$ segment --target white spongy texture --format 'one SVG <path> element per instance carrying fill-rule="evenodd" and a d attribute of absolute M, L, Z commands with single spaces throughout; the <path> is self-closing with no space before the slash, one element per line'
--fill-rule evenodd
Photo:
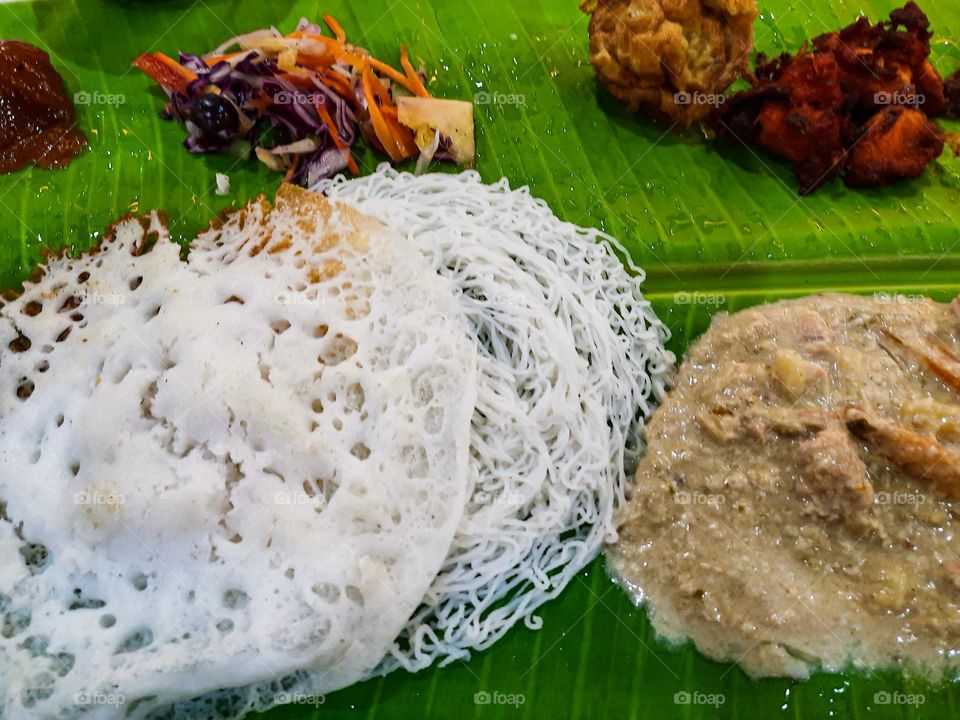
<path fill-rule="evenodd" d="M 406 235 L 459 290 L 459 302 L 473 330 L 479 354 L 479 394 L 472 424 L 471 469 L 475 489 L 446 562 L 421 606 L 378 671 L 384 673 L 401 666 L 414 671 L 436 661 L 444 664 L 491 645 L 521 619 L 532 629 L 542 624 L 535 610 L 558 593 L 598 552 L 603 541 L 616 538 L 614 511 L 621 503 L 639 446 L 643 421 L 663 395 L 674 358 L 663 346 L 669 335 L 638 291 L 644 275 L 627 260 L 632 276 L 617 257 L 626 254 L 613 237 L 558 220 L 544 202 L 531 196 L 527 188 L 511 190 L 505 179 L 493 185 L 482 184 L 478 173 L 410 175 L 382 165 L 374 175 L 353 180 L 338 177 L 313 188 L 383 221 Z"/>
<path fill-rule="evenodd" d="M 231 717 L 276 704 L 293 682 L 304 692 L 325 693 L 370 674 L 418 605 L 447 554 L 468 495 L 469 428 L 475 404 L 476 352 L 452 291 L 409 242 L 378 223 L 302 189 L 283 186 L 273 206 L 261 198 L 195 239 L 186 262 L 158 218 L 120 221 L 95 253 L 49 260 L 41 277 L 0 313 L 0 718 Z"/>

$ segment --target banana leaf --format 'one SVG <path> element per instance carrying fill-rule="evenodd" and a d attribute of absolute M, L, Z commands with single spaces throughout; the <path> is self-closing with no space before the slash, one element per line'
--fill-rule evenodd
<path fill-rule="evenodd" d="M 919 179 L 884 189 L 852 192 L 836 180 L 806 199 L 798 196 L 789 165 L 749 150 L 717 143 L 695 131 L 676 134 L 655 123 L 632 116 L 596 85 L 587 55 L 587 21 L 574 0 L 332 0 L 273 3 L 252 0 L 40 0 L 0 4 L 0 36 L 28 41 L 47 50 L 78 106 L 80 125 L 90 138 L 90 149 L 63 171 L 31 169 L 0 177 L 0 288 L 16 289 L 40 260 L 43 250 L 84 250 L 119 216 L 158 207 L 166 211 L 174 238 L 187 239 L 219 213 L 259 193 L 271 195 L 280 178 L 255 161 L 231 156 L 192 156 L 181 147 L 184 129 L 157 116 L 164 96 L 129 63 L 140 51 L 205 52 L 234 34 L 272 25 L 286 32 L 302 17 L 336 16 L 352 40 L 384 59 L 396 60 L 400 42 L 425 66 L 435 95 L 476 100 L 477 168 L 488 182 L 506 176 L 514 186 L 527 185 L 565 220 L 604 229 L 619 237 L 648 276 L 643 289 L 673 333 L 671 348 L 679 354 L 707 327 L 714 313 L 823 290 L 923 293 L 947 300 L 960 290 L 960 161 L 947 152 Z M 600 557 L 557 600 L 542 608 L 543 629 L 514 628 L 499 644 L 467 661 L 410 675 L 401 672 L 270 711 L 267 718 L 557 718 L 612 719 L 711 718 L 960 718 L 956 685 L 928 683 L 893 673 L 818 674 L 805 683 L 781 679 L 753 681 L 734 665 L 710 662 L 688 645 L 670 646 L 655 636 L 645 615 L 610 578 Z M 899 3 L 889 0 L 761 0 L 755 46 L 769 55 L 796 50 L 807 37 L 846 25 L 861 13 L 878 20 Z M 934 31 L 932 62 L 946 75 L 960 66 L 960 18 L 954 0 L 925 0 Z M 225 198 L 215 194 L 215 173 L 229 174 L 232 187 Z M 362 151 L 357 160 L 369 172 L 381 159 Z"/>

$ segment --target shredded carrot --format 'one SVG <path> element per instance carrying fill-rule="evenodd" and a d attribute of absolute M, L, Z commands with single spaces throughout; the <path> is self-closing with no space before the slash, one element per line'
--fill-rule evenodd
<path fill-rule="evenodd" d="M 357 66 L 362 63 L 362 58 L 355 53 L 348 50 L 335 39 L 305 31 L 296 31 L 287 36 L 289 39 L 306 39 L 315 41 L 324 44 L 332 52 L 336 59 L 345 61 L 352 65 Z"/>
<path fill-rule="evenodd" d="M 197 76 L 190 70 L 168 56 L 160 52 L 154 52 L 153 56 L 182 76 L 187 78 L 192 81 L 195 80 Z"/>
<path fill-rule="evenodd" d="M 328 47 L 336 59 L 344 62 L 359 70 L 366 65 L 369 65 L 394 81 L 408 89 L 411 93 L 418 94 L 407 76 L 386 63 L 365 54 L 361 49 L 358 53 L 356 48 L 347 49 L 339 38 L 337 40 L 305 31 L 295 31 L 286 37 L 293 39 L 304 39 L 316 41 L 322 43 Z"/>
<path fill-rule="evenodd" d="M 158 56 L 142 53 L 132 62 L 132 66 L 137 68 L 144 72 L 167 92 L 180 92 L 185 94 L 189 92 L 188 88 L 191 81 L 190 77 L 184 73 L 184 67 L 177 65 L 176 67 L 162 60 Z"/>
<path fill-rule="evenodd" d="M 300 154 L 294 154 L 293 159 L 290 166 L 287 171 L 284 177 L 284 182 L 290 182 L 292 179 L 298 167 L 300 159 Z"/>
<path fill-rule="evenodd" d="M 389 157 L 396 163 L 406 158 L 404 150 L 399 140 L 392 132 L 380 109 L 377 99 L 377 93 L 374 88 L 375 82 L 382 87 L 369 68 L 364 68 L 362 72 L 362 82 L 367 103 L 367 107 L 376 137 Z"/>
<path fill-rule="evenodd" d="M 408 78 L 402 73 L 398 71 L 389 65 L 372 57 L 367 58 L 370 66 L 379 71 L 390 79 L 406 88 L 413 93 L 414 89 L 410 86 Z"/>
<path fill-rule="evenodd" d="M 397 111 L 391 100 L 388 93 L 378 78 L 374 75 L 370 69 L 365 67 L 362 72 L 362 81 L 372 124 L 377 137 L 392 160 L 396 162 L 415 156 L 418 150 L 410 130 L 400 125 L 392 115 Z M 387 109 L 389 114 L 385 115 L 380 108 Z"/>
<path fill-rule="evenodd" d="M 326 14 L 321 17 L 334 34 L 337 40 L 341 45 L 346 44 L 346 36 L 345 32 L 338 22 L 331 16 Z"/>
<path fill-rule="evenodd" d="M 389 116 L 396 116 L 397 112 L 397 107 L 393 101 L 390 94 L 385 86 L 375 73 L 370 72 L 372 90 L 375 97 L 379 102 L 379 107 L 382 112 Z"/>
<path fill-rule="evenodd" d="M 296 86 L 303 88 L 309 88 L 313 86 L 313 80 L 315 74 L 295 67 L 294 69 L 282 72 L 277 76 L 290 82 Z"/>
<path fill-rule="evenodd" d="M 400 45 L 400 59 L 401 65 L 406 73 L 409 84 L 405 85 L 415 95 L 419 97 L 430 97 L 418 74 L 412 65 L 409 59 L 408 51 L 405 45 Z"/>
<path fill-rule="evenodd" d="M 205 59 L 206 64 L 211 67 L 218 62 L 231 59 L 242 55 L 247 54 L 252 51 L 246 50 L 231 52 L 215 56 Z"/>
<path fill-rule="evenodd" d="M 350 64 L 358 68 L 363 62 L 362 57 L 352 52 L 350 52 L 341 47 L 334 50 L 334 54 L 337 59 Z"/>
<path fill-rule="evenodd" d="M 293 39 L 305 39 L 303 38 L 315 39 L 318 37 L 315 33 L 311 33 L 305 30 L 297 30 L 292 32 L 285 36 L 286 38 Z"/>
<path fill-rule="evenodd" d="M 418 155 L 420 151 L 417 145 L 412 131 L 408 128 L 400 124 L 396 118 L 392 117 L 385 118 L 392 132 L 398 139 L 403 149 L 404 159 L 412 158 Z"/>
<path fill-rule="evenodd" d="M 305 48 L 298 49 L 297 53 L 296 62 L 301 65 L 305 66 L 318 71 L 334 65 L 337 60 L 337 54 L 326 46 L 322 55 Z"/>
<path fill-rule="evenodd" d="M 332 71 L 328 73 L 317 73 L 324 84 L 335 92 L 351 102 L 356 102 L 350 82 L 338 73 Z"/>
<path fill-rule="evenodd" d="M 387 127 L 379 110 L 374 94 L 371 82 L 372 73 L 368 70 L 364 69 L 361 74 L 362 80 L 362 85 L 373 127 L 377 138 L 386 153 L 393 159 L 395 154 L 398 154 L 398 149 L 392 141 Z"/>
<path fill-rule="evenodd" d="M 318 114 L 330 132 L 332 140 L 338 148 L 347 152 L 347 165 L 353 175 L 359 175 L 359 169 L 353 158 L 349 148 L 342 140 L 339 134 L 337 127 L 329 113 L 322 102 L 315 103 Z"/>

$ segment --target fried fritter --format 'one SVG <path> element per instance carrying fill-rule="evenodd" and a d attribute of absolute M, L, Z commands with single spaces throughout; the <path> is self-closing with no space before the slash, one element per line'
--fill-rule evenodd
<path fill-rule="evenodd" d="M 706 117 L 717 103 L 722 102 L 722 93 L 746 68 L 747 58 L 753 46 L 753 22 L 758 14 L 756 0 L 584 0 L 580 7 L 592 16 L 589 26 L 590 58 L 599 79 L 616 98 L 627 103 L 632 112 L 643 112 L 661 120 L 686 127 Z"/>
<path fill-rule="evenodd" d="M 872 24 L 864 17 L 842 30 L 817 37 L 794 56 L 784 55 L 771 61 L 759 55 L 751 89 L 736 94 L 714 112 L 710 123 L 719 136 L 756 146 L 792 162 L 801 194 L 811 193 L 831 178 L 843 174 L 846 184 L 853 187 L 882 186 L 901 179 L 914 177 L 943 152 L 943 137 L 938 127 L 928 119 L 946 113 L 949 99 L 942 78 L 929 61 L 931 31 L 927 17 L 914 2 L 891 12 L 889 21 Z"/>

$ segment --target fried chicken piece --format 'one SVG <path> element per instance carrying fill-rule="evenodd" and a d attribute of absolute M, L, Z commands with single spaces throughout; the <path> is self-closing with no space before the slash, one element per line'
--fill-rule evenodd
<path fill-rule="evenodd" d="M 944 93 L 946 101 L 946 108 L 945 112 L 949 117 L 956 118 L 960 118 L 960 69 L 944 82 Z"/>
<path fill-rule="evenodd" d="M 938 492 L 950 499 L 960 498 L 960 453 L 945 447 L 932 437 L 920 434 L 902 425 L 856 407 L 844 408 L 842 416 L 850 433 L 864 441 L 882 457 L 902 471 L 918 480 L 932 483 Z"/>
<path fill-rule="evenodd" d="M 750 90 L 736 94 L 714 112 L 710 122 L 719 135 L 766 150 L 793 163 L 801 194 L 808 194 L 833 177 L 843 174 L 847 184 L 854 187 L 876 186 L 919 175 L 928 164 L 942 153 L 944 137 L 928 118 L 942 114 L 949 108 L 942 78 L 928 60 L 931 34 L 927 17 L 913 2 L 891 12 L 889 21 L 872 24 L 864 18 L 839 31 L 818 36 L 795 56 L 784 55 L 769 62 L 760 55 Z"/>
<path fill-rule="evenodd" d="M 706 117 L 728 87 L 745 69 L 748 56 L 753 46 L 753 22 L 758 14 L 756 0 L 583 0 L 580 9 L 592 15 L 589 26 L 591 62 L 601 83 L 618 99 L 625 102 L 632 112 L 643 112 L 661 120 L 686 127 Z"/>
<path fill-rule="evenodd" d="M 865 127 L 864 133 L 849 152 L 845 178 L 846 184 L 852 187 L 881 187 L 899 179 L 912 178 L 922 174 L 927 165 L 941 155 L 944 145 L 939 130 L 921 110 L 896 106 L 888 106 L 873 116 Z"/>
<path fill-rule="evenodd" d="M 838 63 L 839 79 L 855 114 L 872 115 L 875 111 L 892 104 L 917 107 L 924 104 L 924 112 L 931 116 L 942 114 L 944 107 L 942 79 L 929 62 L 931 32 L 928 18 L 915 3 L 909 2 L 904 7 L 891 11 L 889 22 L 873 25 L 864 17 L 840 31 L 822 35 L 814 39 L 812 44 L 816 52 L 830 54 Z"/>
<path fill-rule="evenodd" d="M 925 60 L 923 66 L 914 74 L 916 91 L 918 100 L 922 98 L 922 102 L 918 102 L 918 105 L 928 117 L 939 117 L 945 115 L 948 109 L 945 84 L 942 77 L 929 61 Z"/>
<path fill-rule="evenodd" d="M 832 109 L 821 110 L 809 108 L 798 109 L 778 104 L 766 104 L 757 119 L 761 129 L 758 138 L 758 144 L 765 149 L 788 159 L 794 163 L 794 173 L 802 195 L 807 195 L 841 172 L 846 154 L 842 141 L 843 131 L 843 119 Z"/>
<path fill-rule="evenodd" d="M 769 152 L 792 161 L 801 193 L 808 194 L 841 171 L 846 152 L 844 145 L 845 120 L 837 109 L 844 100 L 838 77 L 838 65 L 832 56 L 803 53 L 796 57 L 784 56 L 757 67 L 757 78 L 777 78 L 731 99 L 713 124 L 719 137 L 731 137 L 745 144 L 758 145 Z"/>

